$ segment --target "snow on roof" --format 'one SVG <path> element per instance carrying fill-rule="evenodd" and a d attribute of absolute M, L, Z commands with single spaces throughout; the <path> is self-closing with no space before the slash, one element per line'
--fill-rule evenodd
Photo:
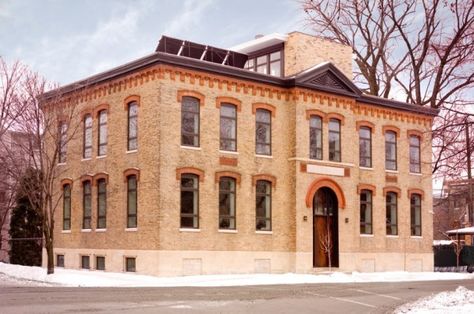
<path fill-rule="evenodd" d="M 438 245 L 450 245 L 454 242 L 456 241 L 452 240 L 433 240 L 433 245 L 437 246 Z"/>
<path fill-rule="evenodd" d="M 465 228 L 449 230 L 445 233 L 450 234 L 474 234 L 474 227 L 467 227 Z"/>
<path fill-rule="evenodd" d="M 271 33 L 273 34 L 266 35 L 262 37 L 257 38 L 253 40 L 245 42 L 235 46 L 229 48 L 229 50 L 247 54 L 252 52 L 272 46 L 276 44 L 285 42 L 289 36 L 283 34 L 277 33 Z"/>
<path fill-rule="evenodd" d="M 327 61 L 320 63 L 302 71 L 297 73 L 290 77 L 294 77 L 304 75 L 304 74 L 312 71 L 318 68 L 320 68 L 326 65 L 331 63 L 330 61 Z"/>

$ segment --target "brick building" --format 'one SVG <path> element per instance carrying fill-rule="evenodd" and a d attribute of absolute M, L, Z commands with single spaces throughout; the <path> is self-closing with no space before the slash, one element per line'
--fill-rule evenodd
<path fill-rule="evenodd" d="M 344 271 L 433 270 L 432 242 L 431 141 L 430 133 L 434 110 L 365 95 L 351 81 L 351 48 L 343 45 L 294 31 L 286 35 L 274 34 L 261 37 L 228 50 L 162 37 L 155 53 L 44 95 L 45 103 L 58 92 L 77 101 L 78 118 L 67 123 L 78 123 L 82 131 L 72 143 L 68 143 L 59 167 L 65 176 L 57 185 L 63 192 L 63 209 L 56 214 L 55 251 L 58 266 L 163 275 L 271 272 L 309 272 L 331 266 Z M 86 88 L 79 95 L 78 86 Z"/>

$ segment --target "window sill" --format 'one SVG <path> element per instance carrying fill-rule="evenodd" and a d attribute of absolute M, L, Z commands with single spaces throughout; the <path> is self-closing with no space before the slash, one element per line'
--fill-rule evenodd
<path fill-rule="evenodd" d="M 255 154 L 255 157 L 260 158 L 273 159 L 273 156 L 271 155 L 265 155 Z"/>
<path fill-rule="evenodd" d="M 397 174 L 400 172 L 397 170 L 391 170 L 385 169 L 386 174 L 387 173 Z"/>
<path fill-rule="evenodd" d="M 95 232 L 100 232 L 98 233 L 105 232 L 106 232 L 107 229 L 95 229 Z"/>
<path fill-rule="evenodd" d="M 57 166 L 65 166 L 66 164 L 66 162 L 62 162 L 64 163 L 58 163 Z"/>
<path fill-rule="evenodd" d="M 138 231 L 138 228 L 125 228 L 125 231 L 128 232 L 134 232 Z"/>
<path fill-rule="evenodd" d="M 359 166 L 359 169 L 363 170 L 372 171 L 375 169 L 372 167 L 365 167 Z"/>
<path fill-rule="evenodd" d="M 418 176 L 422 176 L 422 173 L 419 173 L 409 172 L 410 175 Z"/>
<path fill-rule="evenodd" d="M 97 156 L 96 159 L 103 159 L 107 157 L 107 155 L 100 155 L 102 156 Z"/>
<path fill-rule="evenodd" d="M 371 238 L 375 237 L 374 236 L 373 234 L 360 234 L 360 237 Z"/>
<path fill-rule="evenodd" d="M 62 230 L 61 233 L 66 234 L 70 234 L 71 232 L 71 230 Z"/>
<path fill-rule="evenodd" d="M 129 150 L 131 151 L 127 150 L 126 153 L 127 154 L 131 154 L 139 152 L 137 151 L 139 150 Z"/>
<path fill-rule="evenodd" d="M 273 233 L 273 231 L 255 231 L 256 234 L 268 235 L 272 235 Z"/>
<path fill-rule="evenodd" d="M 235 151 L 231 151 L 219 150 L 219 153 L 224 154 L 240 155 L 239 154 L 239 152 Z"/>
<path fill-rule="evenodd" d="M 200 229 L 186 228 L 179 228 L 179 232 L 190 232 L 199 233 L 201 230 Z"/>
<path fill-rule="evenodd" d="M 187 146 L 185 146 L 181 145 L 180 148 L 185 149 L 191 150 L 195 150 L 200 151 L 201 149 L 201 147 Z"/>
<path fill-rule="evenodd" d="M 411 239 L 423 239 L 423 237 L 421 236 L 410 236 Z"/>
<path fill-rule="evenodd" d="M 399 238 L 399 235 L 386 235 L 387 238 Z"/>
<path fill-rule="evenodd" d="M 83 158 L 82 157 L 81 162 L 85 161 L 89 161 L 93 158 Z"/>
<path fill-rule="evenodd" d="M 238 233 L 238 231 L 236 230 L 228 229 L 230 230 L 223 229 L 219 229 L 218 232 L 221 233 Z"/>
<path fill-rule="evenodd" d="M 91 229 L 81 229 L 81 232 L 88 233 L 92 231 Z"/>

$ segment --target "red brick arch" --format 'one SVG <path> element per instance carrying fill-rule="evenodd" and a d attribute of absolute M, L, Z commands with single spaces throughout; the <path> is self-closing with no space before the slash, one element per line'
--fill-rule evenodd
<path fill-rule="evenodd" d="M 330 188 L 336 195 L 338 202 L 338 207 L 344 209 L 346 204 L 344 194 L 340 186 L 333 180 L 329 178 L 320 178 L 313 181 L 309 187 L 307 191 L 306 198 L 306 204 L 307 208 L 311 208 L 313 203 L 313 199 L 315 194 L 320 188 L 325 187 Z"/>

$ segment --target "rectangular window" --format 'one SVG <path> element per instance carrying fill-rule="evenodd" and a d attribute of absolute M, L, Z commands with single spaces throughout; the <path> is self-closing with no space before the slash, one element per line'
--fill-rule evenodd
<path fill-rule="evenodd" d="M 89 181 L 84 181 L 83 184 L 83 221 L 82 228 L 85 229 L 91 229 L 91 214 L 92 203 L 91 186 L 91 182 Z"/>
<path fill-rule="evenodd" d="M 125 264 L 126 272 L 136 272 L 136 258 L 128 257 L 126 258 L 125 259 Z"/>
<path fill-rule="evenodd" d="M 341 160 L 341 145 L 340 141 L 341 137 L 340 122 L 338 119 L 330 119 L 329 124 L 329 160 L 331 161 L 335 161 L 340 162 Z"/>
<path fill-rule="evenodd" d="M 98 138 L 98 156 L 105 156 L 107 153 L 107 138 L 108 134 L 107 123 L 107 111 L 102 109 L 99 113 L 99 117 Z"/>
<path fill-rule="evenodd" d="M 180 224 L 181 228 L 199 228 L 199 217 L 198 213 L 199 205 L 199 180 L 198 176 L 191 174 L 183 174 L 181 177 L 181 207 L 180 211 L 181 213 Z"/>
<path fill-rule="evenodd" d="M 63 186 L 63 230 L 71 230 L 71 185 L 67 184 Z"/>
<path fill-rule="evenodd" d="M 137 135 L 138 127 L 137 123 L 138 113 L 138 105 L 136 102 L 132 102 L 128 104 L 128 133 L 127 150 L 130 151 L 137 150 L 138 148 Z"/>
<path fill-rule="evenodd" d="M 131 175 L 127 177 L 127 228 L 136 228 L 137 226 L 137 176 L 135 175 Z"/>
<path fill-rule="evenodd" d="M 388 192 L 386 195 L 386 234 L 389 235 L 398 235 L 397 220 L 397 194 L 392 192 Z"/>
<path fill-rule="evenodd" d="M 92 116 L 87 114 L 84 118 L 84 126 L 83 141 L 83 159 L 87 159 L 92 157 L 92 123 L 93 125 Z"/>
<path fill-rule="evenodd" d="M 273 75 L 271 76 L 281 77 L 283 68 L 283 50 L 279 50 L 274 52 L 262 55 L 248 59 L 244 66 L 244 68 L 250 71 L 255 71 L 259 73 Z"/>
<path fill-rule="evenodd" d="M 415 173 L 419 173 L 421 172 L 420 151 L 420 138 L 417 136 L 410 136 L 409 142 L 410 144 L 409 150 L 410 166 L 410 172 Z"/>
<path fill-rule="evenodd" d="M 105 257 L 103 256 L 96 256 L 96 270 L 105 270 Z"/>
<path fill-rule="evenodd" d="M 371 156 L 371 129 L 367 127 L 361 127 L 359 130 L 359 148 L 360 166 L 363 167 L 372 167 Z"/>
<path fill-rule="evenodd" d="M 229 104 L 222 104 L 220 110 L 220 149 L 227 151 L 236 151 L 237 149 L 236 140 L 237 142 L 237 111 L 236 106 Z"/>
<path fill-rule="evenodd" d="M 310 157 L 311 159 L 315 159 L 322 160 L 322 121 L 321 117 L 317 116 L 311 116 L 310 119 Z"/>
<path fill-rule="evenodd" d="M 410 209 L 411 215 L 410 213 L 411 221 L 411 236 L 421 236 L 421 196 L 418 194 L 412 194 L 410 202 L 411 206 L 410 205 Z"/>
<path fill-rule="evenodd" d="M 67 129 L 68 127 L 66 122 L 61 122 L 59 126 L 59 132 L 58 145 L 59 143 L 58 152 L 59 150 L 58 157 L 58 162 L 60 163 L 64 163 L 66 162 L 67 150 Z"/>
<path fill-rule="evenodd" d="M 385 134 L 385 168 L 388 170 L 397 170 L 397 144 L 396 133 L 392 131 L 387 131 Z"/>
<path fill-rule="evenodd" d="M 56 267 L 64 267 L 64 255 L 60 254 L 57 254 L 56 257 Z"/>
<path fill-rule="evenodd" d="M 106 227 L 106 213 L 107 201 L 106 196 L 107 198 L 106 184 L 106 180 L 104 179 L 101 179 L 97 180 L 97 194 L 98 198 L 97 199 L 97 228 L 100 229 L 105 229 Z"/>
<path fill-rule="evenodd" d="M 271 190 L 272 186 L 270 182 L 262 180 L 258 180 L 256 184 L 256 230 L 265 231 L 272 231 L 271 224 Z"/>
<path fill-rule="evenodd" d="M 228 177 L 222 177 L 219 182 L 219 229 L 236 229 L 236 223 L 235 219 L 236 215 L 236 201 L 235 197 L 236 185 L 235 179 Z"/>
<path fill-rule="evenodd" d="M 83 255 L 82 257 L 81 255 L 81 268 L 84 269 L 90 269 L 90 257 L 88 256 Z"/>
<path fill-rule="evenodd" d="M 270 60 L 269 71 L 270 75 L 280 77 L 281 75 L 281 64 L 282 66 L 281 57 L 281 51 L 276 51 L 278 52 L 271 53 L 270 56 Z"/>
<path fill-rule="evenodd" d="M 181 145 L 186 146 L 199 147 L 199 137 L 200 123 L 199 100 L 193 97 L 182 97 L 181 116 Z"/>
<path fill-rule="evenodd" d="M 369 190 L 361 190 L 360 195 L 360 234 L 372 234 L 372 192 Z"/>
<path fill-rule="evenodd" d="M 263 155 L 271 155 L 271 112 L 267 110 L 263 109 L 257 109 L 256 112 L 256 154 Z"/>
<path fill-rule="evenodd" d="M 268 63 L 267 58 L 268 60 L 268 55 L 262 55 L 264 56 L 257 57 L 256 60 L 256 70 L 258 73 L 267 74 L 268 72 Z"/>

